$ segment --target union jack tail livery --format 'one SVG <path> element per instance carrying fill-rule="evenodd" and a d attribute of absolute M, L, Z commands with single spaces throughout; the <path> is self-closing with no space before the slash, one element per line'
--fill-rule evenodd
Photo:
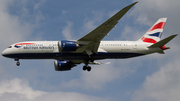
<path fill-rule="evenodd" d="M 159 41 L 160 41 L 161 36 L 166 22 L 167 18 L 160 18 L 147 32 L 142 36 L 144 37 L 142 37 L 137 41 L 140 41 L 150 43 L 155 43 Z"/>

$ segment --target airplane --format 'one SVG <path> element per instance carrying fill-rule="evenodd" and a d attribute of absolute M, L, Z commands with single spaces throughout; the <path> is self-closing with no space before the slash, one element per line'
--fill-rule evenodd
<path fill-rule="evenodd" d="M 164 50 L 169 49 L 171 48 L 164 45 L 177 36 L 177 34 L 173 35 L 170 36 L 162 40 L 160 40 L 163 31 L 167 18 L 160 18 L 142 37 L 136 41 L 100 41 L 106 36 L 107 36 L 110 30 L 116 27 L 116 25 L 121 18 L 125 15 L 128 10 L 134 6 L 137 2 L 135 2 L 124 8 L 118 12 L 106 21 L 89 33 L 81 38 L 77 40 L 73 40 L 51 41 L 33 41 L 19 42 L 11 45 L 6 49 L 2 52 L 2 56 L 9 58 L 13 58 L 16 62 L 17 61 L 16 65 L 19 66 L 20 64 L 19 59 L 55 59 L 54 66 L 56 71 L 66 71 L 71 70 L 71 69 L 79 64 L 84 63 L 83 70 L 86 71 L 91 71 L 91 67 L 88 65 L 94 64 L 98 65 L 102 64 L 98 62 L 95 62 L 95 60 L 108 59 L 121 59 L 130 58 L 134 57 L 141 56 L 153 53 L 157 53 L 164 54 Z"/>

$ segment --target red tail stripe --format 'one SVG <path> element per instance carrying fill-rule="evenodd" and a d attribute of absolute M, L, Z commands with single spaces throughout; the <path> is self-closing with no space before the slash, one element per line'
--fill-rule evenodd
<path fill-rule="evenodd" d="M 143 42 L 152 43 L 156 43 L 156 41 L 154 39 L 142 37 L 141 39 Z"/>
<path fill-rule="evenodd" d="M 164 27 L 166 22 L 161 22 L 157 24 L 152 27 L 148 32 L 152 31 L 156 29 L 164 29 Z"/>

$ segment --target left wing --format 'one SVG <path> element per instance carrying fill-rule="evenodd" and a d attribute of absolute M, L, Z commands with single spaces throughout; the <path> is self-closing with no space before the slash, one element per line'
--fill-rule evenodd
<path fill-rule="evenodd" d="M 97 53 L 97 52 L 100 42 L 107 34 L 118 22 L 126 13 L 129 9 L 133 7 L 137 2 L 134 3 L 124 8 L 118 12 L 113 16 L 106 21 L 95 29 L 88 34 L 76 41 L 81 45 L 83 46 L 79 48 L 78 47 L 77 52 L 84 52 L 84 51 L 89 55 L 94 54 L 92 53 Z"/>

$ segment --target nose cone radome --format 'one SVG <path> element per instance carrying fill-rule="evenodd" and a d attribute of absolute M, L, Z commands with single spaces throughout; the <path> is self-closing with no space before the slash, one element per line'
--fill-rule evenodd
<path fill-rule="evenodd" d="M 11 53 L 9 49 L 5 49 L 1 54 L 2 56 L 7 57 L 8 57 L 9 53 L 10 55 Z"/>
<path fill-rule="evenodd" d="M 5 50 L 0 54 L 5 57 L 7 53 L 6 54 L 6 50 Z"/>

